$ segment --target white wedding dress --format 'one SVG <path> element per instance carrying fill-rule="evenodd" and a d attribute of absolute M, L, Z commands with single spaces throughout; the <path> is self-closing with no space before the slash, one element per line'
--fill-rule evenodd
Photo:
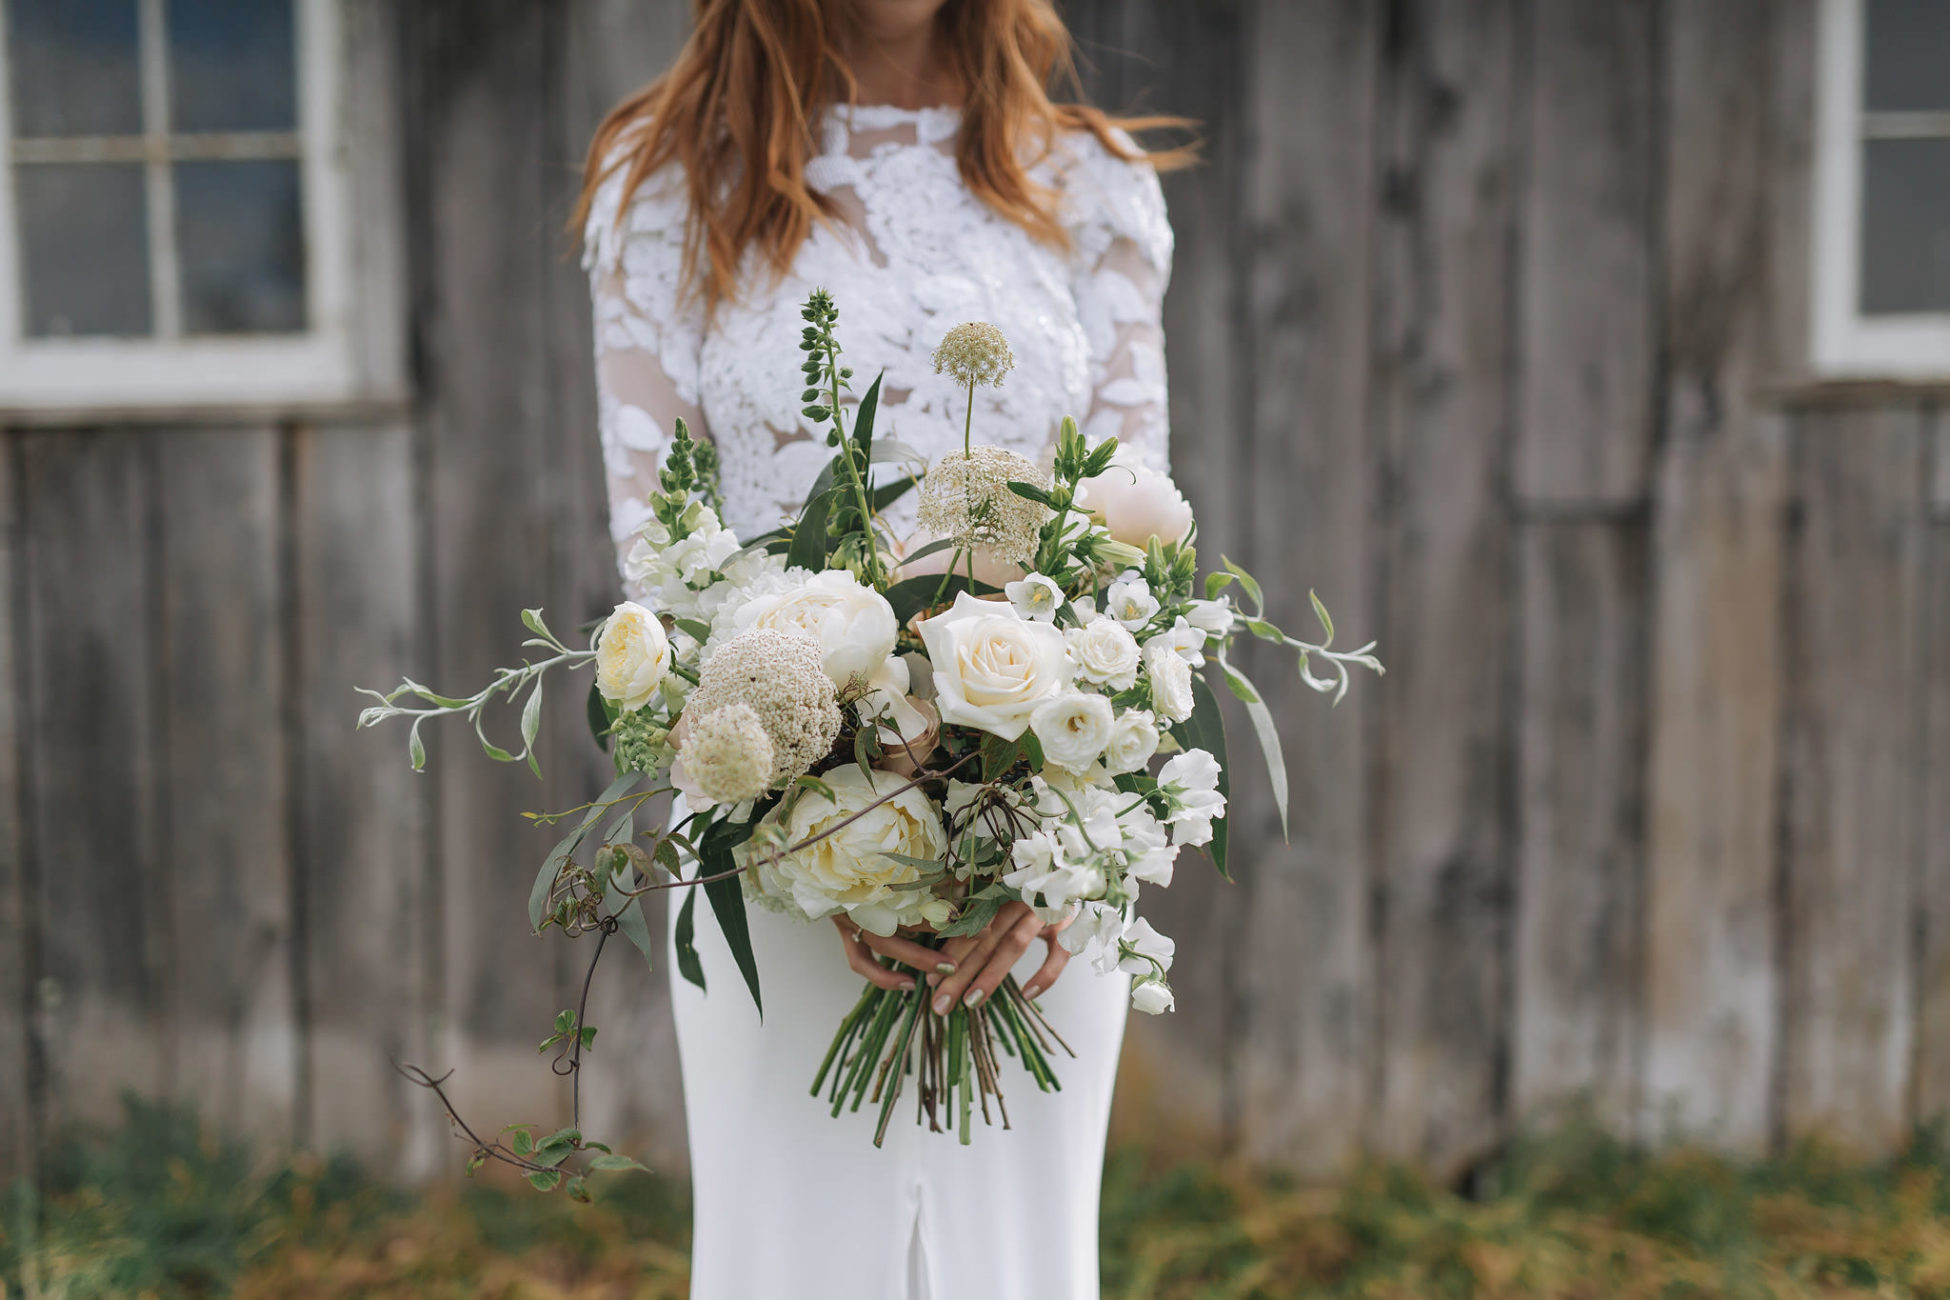
<path fill-rule="evenodd" d="M 1064 139 L 1031 173 L 1059 193 L 1070 249 L 1048 247 L 990 210 L 961 183 L 953 155 L 957 113 L 870 106 L 829 112 L 807 181 L 841 205 L 843 225 L 815 227 L 782 283 L 761 273 L 742 277 L 748 293 L 712 315 L 678 295 L 685 206 L 678 176 L 653 175 L 619 215 L 620 172 L 599 191 L 587 234 L 601 419 L 614 536 L 626 548 L 678 416 L 719 448 L 727 525 L 750 538 L 792 515 L 831 450 L 799 414 L 801 304 L 815 286 L 831 291 L 856 394 L 885 371 L 877 429 L 934 458 L 961 445 L 965 392 L 932 371 L 931 352 L 950 326 L 988 320 L 1006 334 L 1017 363 L 1000 388 L 978 391 L 973 437 L 1035 456 L 1047 451 L 1061 415 L 1074 414 L 1092 439 L 1113 435 L 1141 461 L 1167 469 L 1167 412 L 1160 312 L 1172 242 L 1157 178 L 1149 165 L 1121 161 L 1087 135 Z M 748 909 L 766 1014 L 759 1018 L 708 907 L 699 900 L 695 936 L 710 995 L 672 974 L 694 1185 L 694 1300 L 1077 1300 L 1098 1295 L 1097 1216 L 1106 1127 L 1130 981 L 1074 961 L 1040 1003 L 1079 1056 L 1056 1060 L 1062 1091 L 1044 1095 L 1008 1060 L 1003 1081 L 1014 1131 L 976 1126 L 972 1146 L 916 1125 L 904 1102 L 881 1150 L 872 1147 L 872 1107 L 834 1119 L 808 1089 L 833 1032 L 864 984 L 846 965 L 834 926 Z M 896 530 L 912 522 L 912 493 L 889 513 Z M 1044 958 L 1038 943 L 1015 971 L 1025 981 Z"/>

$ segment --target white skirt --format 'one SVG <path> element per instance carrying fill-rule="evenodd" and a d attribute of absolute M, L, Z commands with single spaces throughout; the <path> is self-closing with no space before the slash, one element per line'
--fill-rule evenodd
<path fill-rule="evenodd" d="M 1129 975 L 1098 975 L 1086 961 L 1075 960 L 1038 1003 L 1078 1056 L 1052 1055 L 1061 1091 L 1043 1094 L 1013 1058 L 1003 1057 L 1002 1085 L 1013 1129 L 973 1124 L 971 1145 L 916 1123 L 913 1080 L 901 1095 L 882 1148 L 871 1145 L 878 1109 L 870 1104 L 833 1118 L 810 1084 L 838 1026 L 865 984 L 845 963 L 839 936 L 830 921 L 802 922 L 755 906 L 747 909 L 766 1013 L 761 1022 L 706 899 L 695 905 L 695 944 L 709 987 L 708 996 L 675 972 L 674 945 L 668 962 L 684 1085 L 694 1201 L 691 1294 L 694 1300 L 1090 1300 L 1098 1296 L 1098 1213 L 1106 1129 L 1129 1000 Z M 1039 940 L 1014 969 L 1025 982 L 1046 956 Z M 672 896 L 672 926 L 682 898 Z"/>

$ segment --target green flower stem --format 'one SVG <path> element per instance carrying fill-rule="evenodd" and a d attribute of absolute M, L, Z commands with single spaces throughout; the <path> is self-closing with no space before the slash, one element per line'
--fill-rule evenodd
<path fill-rule="evenodd" d="M 870 584 L 877 590 L 884 591 L 889 584 L 888 576 L 881 570 L 878 546 L 873 535 L 873 517 L 862 476 L 855 460 L 854 448 L 842 421 L 839 394 L 840 377 L 836 343 L 829 342 L 827 353 L 832 419 L 840 435 L 839 452 L 845 464 L 867 541 L 865 563 Z"/>

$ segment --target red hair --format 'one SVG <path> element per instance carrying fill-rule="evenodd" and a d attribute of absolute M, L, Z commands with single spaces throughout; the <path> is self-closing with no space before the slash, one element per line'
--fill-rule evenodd
<path fill-rule="evenodd" d="M 734 271 L 754 245 L 774 274 L 784 274 L 816 221 L 834 218 L 834 205 L 804 181 L 822 109 L 855 100 L 857 85 L 834 39 L 845 0 L 694 0 L 695 28 L 669 72 L 610 111 L 591 143 L 571 231 L 582 231 L 599 185 L 614 170 L 623 170 L 622 207 L 646 178 L 671 162 L 681 164 L 690 202 L 684 241 L 684 281 L 711 303 L 735 294 Z M 1113 131 L 1188 126 L 1182 118 L 1115 119 L 1084 103 L 1052 100 L 1051 84 L 1077 90 L 1071 37 L 1049 0 L 949 0 L 935 16 L 953 85 L 962 99 L 956 158 L 963 183 L 994 210 L 1045 243 L 1066 245 L 1055 193 L 1031 179 L 1026 167 L 1064 131 L 1087 131 L 1114 155 L 1167 168 L 1189 162 L 1189 147 L 1149 155 L 1133 149 Z"/>

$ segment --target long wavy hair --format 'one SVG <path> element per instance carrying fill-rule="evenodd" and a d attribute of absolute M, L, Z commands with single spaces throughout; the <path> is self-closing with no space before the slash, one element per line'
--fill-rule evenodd
<path fill-rule="evenodd" d="M 857 86 L 836 41 L 850 19 L 852 0 L 694 0 L 695 28 L 669 72 L 613 109 L 596 132 L 585 161 L 582 191 L 569 230 L 582 231 L 599 185 L 615 170 L 623 170 L 622 206 L 648 177 L 672 161 L 681 165 L 690 201 L 684 241 L 684 283 L 711 304 L 736 295 L 736 271 L 754 246 L 774 275 L 783 275 L 816 222 L 838 218 L 835 203 L 805 184 L 821 110 L 857 99 Z M 1027 172 L 1064 130 L 1087 130 L 1113 154 L 1168 169 L 1190 161 L 1191 146 L 1153 153 L 1135 152 L 1112 131 L 1189 127 L 1176 117 L 1113 118 L 1081 101 L 1071 35 L 1048 0 L 947 0 L 935 17 L 962 112 L 955 157 L 963 182 L 991 208 L 1041 241 L 1062 248 L 1068 241 L 1057 215 L 1057 195 Z M 1052 99 L 1053 86 L 1075 98 Z"/>

